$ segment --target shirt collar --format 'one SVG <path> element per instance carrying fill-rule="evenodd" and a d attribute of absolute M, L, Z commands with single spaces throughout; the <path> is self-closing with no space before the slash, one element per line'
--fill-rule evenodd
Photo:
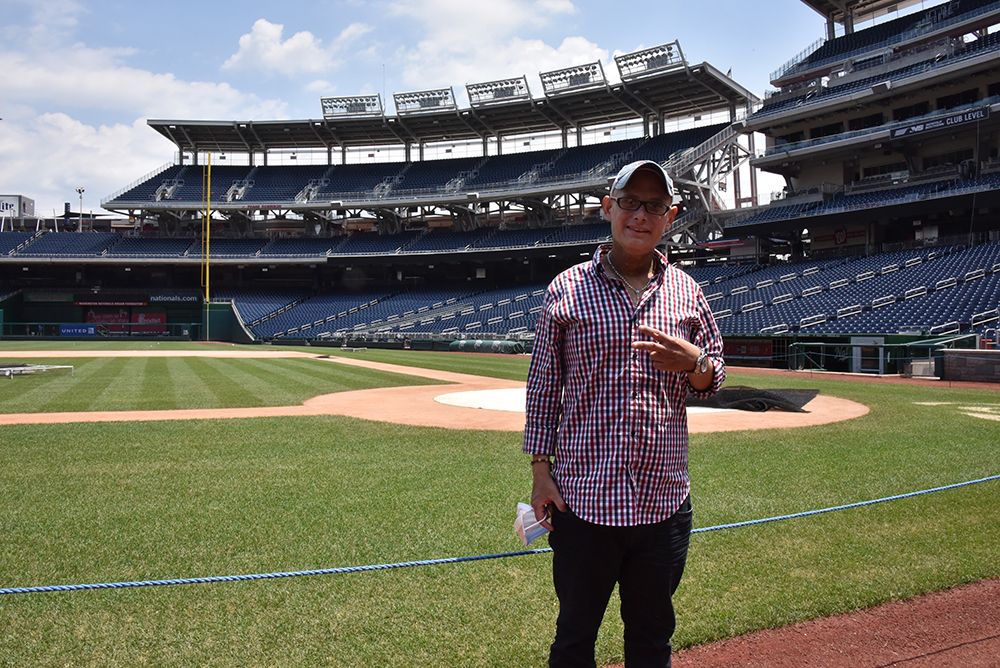
<path fill-rule="evenodd" d="M 605 271 L 601 259 L 601 257 L 612 249 L 612 244 L 602 244 L 596 250 L 591 262 L 592 269 L 597 275 Z M 654 279 L 664 272 L 668 264 L 666 259 L 658 250 L 654 249 L 654 256 L 653 260 L 654 270 Z"/>

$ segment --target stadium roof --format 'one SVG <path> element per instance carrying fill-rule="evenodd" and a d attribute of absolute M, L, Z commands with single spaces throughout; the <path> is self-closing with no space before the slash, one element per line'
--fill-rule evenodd
<path fill-rule="evenodd" d="M 147 124 L 175 144 L 180 151 L 260 152 L 272 149 L 340 149 L 348 147 L 470 141 L 492 137 L 560 131 L 642 119 L 673 118 L 745 107 L 758 98 L 708 63 L 688 66 L 677 42 L 617 58 L 622 81 L 615 83 L 608 82 L 599 63 L 541 75 L 544 83 L 548 74 L 552 83 L 543 96 L 521 95 L 509 100 L 502 99 L 461 108 L 452 104 L 389 115 L 382 113 L 332 114 L 320 119 L 275 121 L 206 121 L 149 120 Z M 576 71 L 592 70 L 583 80 Z M 396 94 L 397 104 L 402 97 L 422 94 Z"/>
<path fill-rule="evenodd" d="M 806 4 L 824 17 L 837 23 L 844 24 L 846 13 L 853 14 L 854 22 L 859 23 L 917 4 L 921 0 L 801 0 Z"/>

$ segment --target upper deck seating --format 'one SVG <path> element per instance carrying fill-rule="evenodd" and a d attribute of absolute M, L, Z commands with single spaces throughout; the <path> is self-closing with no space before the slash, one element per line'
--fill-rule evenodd
<path fill-rule="evenodd" d="M 471 171 L 483 158 L 473 157 L 475 158 L 457 158 L 442 160 L 432 160 L 411 163 L 406 170 L 400 183 L 394 187 L 394 191 L 427 190 L 437 191 L 443 190 L 450 181 L 458 177 L 461 173 Z"/>
<path fill-rule="evenodd" d="M 261 250 L 261 255 L 288 256 L 325 256 L 336 246 L 342 243 L 343 239 L 336 237 L 324 237 L 322 238 L 278 238 L 270 240 Z"/>
<path fill-rule="evenodd" d="M 610 163 L 610 167 L 607 171 L 614 172 L 616 168 L 627 161 L 620 156 L 629 155 L 643 141 L 636 139 L 621 140 L 571 148 L 555 161 L 552 167 L 541 174 L 543 179 L 558 179 L 579 174 L 585 174 L 596 167 Z"/>
<path fill-rule="evenodd" d="M 946 24 L 959 22 L 1000 8 L 996 0 L 955 0 L 921 11 L 828 40 L 799 63 L 791 71 L 806 71 L 824 64 L 834 63 L 890 47 L 921 35 L 933 32 Z"/>
<path fill-rule="evenodd" d="M 500 185 L 507 185 L 517 180 L 537 165 L 543 167 L 553 160 L 558 153 L 556 149 L 492 156 L 479 168 L 474 176 L 466 181 L 466 189 L 475 186 Z"/>
<path fill-rule="evenodd" d="M 240 201 L 252 202 L 263 201 L 291 201 L 311 183 L 318 183 L 331 168 L 327 165 L 292 165 L 290 166 L 263 166 L 257 167 L 247 174 L 247 179 L 253 182 Z"/>
<path fill-rule="evenodd" d="M 610 222 L 599 222 L 580 225 L 565 226 L 546 240 L 543 245 L 582 243 L 586 242 L 601 243 L 608 241 L 611 235 Z"/>
<path fill-rule="evenodd" d="M 634 151 L 633 159 L 647 159 L 662 163 L 667 161 L 675 154 L 681 151 L 698 146 L 723 130 L 731 124 L 722 123 L 661 134 L 651 138 Z"/>
<path fill-rule="evenodd" d="M 374 255 L 398 253 L 412 240 L 422 233 L 421 231 L 407 231 L 392 235 L 383 235 L 376 232 L 354 232 L 341 243 L 332 249 L 331 254 L 338 255 L 370 254 Z"/>
<path fill-rule="evenodd" d="M 149 238 L 121 237 L 108 251 L 108 255 L 119 256 L 149 257 L 184 256 L 193 245 L 197 246 L 199 241 L 188 238 Z"/>
<path fill-rule="evenodd" d="M 475 242 L 474 246 L 478 248 L 508 248 L 531 247 L 538 245 L 558 232 L 561 228 L 539 228 L 535 229 L 517 229 L 499 230 L 489 236 Z"/>
<path fill-rule="evenodd" d="M 33 232 L 5 231 L 0 233 L 0 255 L 10 255 L 19 247 L 30 240 L 36 234 Z"/>
<path fill-rule="evenodd" d="M 116 233 L 102 233 L 88 232 L 84 233 L 66 232 L 48 232 L 38 237 L 17 253 L 18 255 L 33 256 L 98 256 L 104 254 L 121 236 Z"/>
<path fill-rule="evenodd" d="M 474 245 L 478 241 L 489 235 L 492 231 L 489 227 L 467 232 L 458 232 L 444 228 L 430 229 L 426 234 L 421 235 L 405 246 L 404 252 L 443 252 L 463 250 Z"/>
<path fill-rule="evenodd" d="M 121 202 L 130 202 L 134 201 L 145 202 L 155 200 L 155 194 L 157 190 L 163 183 L 175 180 L 183 167 L 182 165 L 171 165 L 164 170 L 127 190 L 116 197 L 112 201 Z"/>
<path fill-rule="evenodd" d="M 374 163 L 370 164 L 359 164 L 337 165 L 327 173 L 326 178 L 327 182 L 320 187 L 318 197 L 344 195 L 362 195 L 372 193 L 377 186 L 387 180 L 391 180 L 405 167 L 405 163 Z"/>

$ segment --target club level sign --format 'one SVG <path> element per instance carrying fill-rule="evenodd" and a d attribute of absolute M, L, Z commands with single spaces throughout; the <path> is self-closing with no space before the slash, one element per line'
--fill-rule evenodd
<path fill-rule="evenodd" d="M 957 114 L 907 126 L 893 130 L 891 134 L 892 140 L 903 137 L 956 126 L 988 119 L 990 115 L 990 106 L 985 106 Z"/>

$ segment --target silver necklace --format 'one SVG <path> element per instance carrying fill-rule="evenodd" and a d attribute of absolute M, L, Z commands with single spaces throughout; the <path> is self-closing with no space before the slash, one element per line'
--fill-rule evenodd
<path fill-rule="evenodd" d="M 651 278 L 647 280 L 647 282 L 642 289 L 638 290 L 633 287 L 629 281 L 627 281 L 617 269 L 611 260 L 610 252 L 604 257 L 606 257 L 608 264 L 614 273 L 631 291 L 635 293 L 636 300 L 638 300 L 639 296 L 648 288 L 649 284 L 652 280 Z"/>

